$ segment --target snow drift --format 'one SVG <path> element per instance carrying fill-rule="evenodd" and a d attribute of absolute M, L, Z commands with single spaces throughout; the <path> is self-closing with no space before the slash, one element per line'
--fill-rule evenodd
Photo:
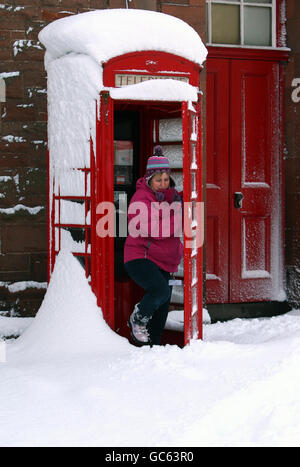
<path fill-rule="evenodd" d="M 101 309 L 97 306 L 96 299 L 86 279 L 84 270 L 76 259 L 69 251 L 62 250 L 57 257 L 50 283 L 42 304 L 32 324 L 16 342 L 13 347 L 13 353 L 17 353 L 24 359 L 36 360 L 61 358 L 65 359 L 88 354 L 97 354 L 121 352 L 130 346 L 127 340 L 113 332 L 103 319 Z"/>

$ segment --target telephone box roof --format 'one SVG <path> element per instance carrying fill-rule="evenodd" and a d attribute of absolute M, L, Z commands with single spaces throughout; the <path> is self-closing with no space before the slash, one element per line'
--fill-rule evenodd
<path fill-rule="evenodd" d="M 151 50 L 167 52 L 180 56 L 201 65 L 206 59 L 207 51 L 198 34 L 193 28 L 183 21 L 175 17 L 157 12 L 145 10 L 115 9 L 98 10 L 67 17 L 52 22 L 40 32 L 39 39 L 46 48 L 46 63 L 70 53 L 76 53 L 89 55 L 99 63 L 103 63 L 114 57 L 130 52 Z"/>

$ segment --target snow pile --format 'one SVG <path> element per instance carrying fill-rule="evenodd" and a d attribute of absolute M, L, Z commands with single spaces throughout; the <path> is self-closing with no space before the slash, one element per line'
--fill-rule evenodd
<path fill-rule="evenodd" d="M 187 83 L 170 79 L 159 79 L 157 80 L 151 80 L 128 86 L 117 88 L 113 88 L 110 90 L 110 94 L 113 99 L 120 100 L 144 100 L 149 101 L 153 100 L 166 101 L 189 101 L 196 102 L 198 98 L 197 93 L 199 89 Z"/>
<path fill-rule="evenodd" d="M 57 258 L 51 280 L 41 307 L 32 324 L 13 345 L 13 353 L 27 359 L 34 360 L 61 358 L 73 358 L 78 355 L 94 354 L 119 351 L 129 346 L 128 341 L 114 333 L 104 321 L 101 312 L 96 303 L 96 298 L 92 292 L 85 275 L 84 269 L 69 251 L 62 250 Z"/>
<path fill-rule="evenodd" d="M 0 363 L 0 397 L 2 401 L 0 423 L 0 446 L 238 446 L 299 446 L 300 432 L 300 311 L 268 319 L 238 320 L 204 326 L 204 341 L 194 341 L 184 349 L 173 346 L 136 348 L 110 330 L 103 320 L 81 267 L 69 252 L 61 252 L 57 259 L 55 269 L 42 307 L 31 325 L 17 341 L 6 341 L 7 363 Z M 0 326 L 8 327 L 8 322 L 0 320 Z M 16 320 L 11 321 L 11 330 L 17 325 Z"/>
<path fill-rule="evenodd" d="M 0 365 L 0 399 L 6 402 L 1 405 L 0 434 L 0 446 L 233 446 L 299 446 L 300 432 L 300 311 L 269 319 L 240 320 L 204 326 L 204 342 L 196 341 L 184 349 L 172 346 L 139 349 L 122 343 L 122 338 L 116 337 L 101 326 L 99 338 L 106 343 L 100 350 L 94 345 L 95 353 L 80 355 L 60 343 L 60 339 L 73 340 L 74 325 L 64 318 L 64 312 L 71 317 L 65 305 L 60 314 L 66 331 L 58 327 L 56 345 L 74 357 L 67 360 L 61 355 L 52 355 L 52 360 L 45 360 L 44 354 L 36 355 L 36 361 L 22 359 L 21 351 L 17 354 L 11 350 L 33 329 L 33 324 L 16 343 L 7 344 L 8 363 Z M 94 341 L 96 319 L 91 319 L 91 305 L 80 314 L 75 311 L 75 319 L 79 316 L 81 326 L 88 328 L 82 331 Z M 39 323 L 41 335 L 47 339 L 47 320 Z M 31 344 L 27 337 L 26 355 Z M 66 303 L 70 300 L 66 290 Z"/>
<path fill-rule="evenodd" d="M 207 51 L 196 31 L 182 20 L 172 16 L 152 11 L 131 9 L 108 9 L 88 12 L 60 19 L 51 23 L 40 32 L 39 39 L 47 49 L 46 56 L 46 64 L 55 59 L 72 52 L 83 54 L 91 57 L 99 64 L 109 60 L 113 57 L 132 52 L 146 50 L 164 51 L 178 55 L 201 65 L 206 59 Z"/>

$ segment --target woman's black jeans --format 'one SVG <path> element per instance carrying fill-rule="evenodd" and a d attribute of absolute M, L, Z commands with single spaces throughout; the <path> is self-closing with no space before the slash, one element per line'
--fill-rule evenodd
<path fill-rule="evenodd" d="M 168 285 L 171 275 L 170 273 L 161 269 L 154 263 L 147 259 L 136 259 L 125 263 L 125 269 L 132 280 L 145 290 L 145 294 L 139 303 L 139 313 L 144 317 L 148 317 L 150 320 L 148 327 L 152 344 L 156 345 L 160 344 L 163 331 L 168 315 L 172 291 L 172 286 Z"/>

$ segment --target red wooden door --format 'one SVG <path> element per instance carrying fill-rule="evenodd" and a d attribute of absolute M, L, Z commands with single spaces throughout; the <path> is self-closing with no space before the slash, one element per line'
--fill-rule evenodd
<path fill-rule="evenodd" d="M 274 298 L 273 290 L 278 272 L 279 243 L 280 239 L 278 235 L 280 230 L 279 215 L 279 146 L 280 134 L 279 129 L 278 66 L 270 62 L 254 62 L 250 60 L 238 60 L 231 63 L 231 135 L 230 166 L 231 192 L 230 206 L 231 220 L 230 228 L 231 244 L 230 254 L 231 274 L 230 301 L 235 302 L 270 300 Z M 243 198 L 241 207 L 234 207 L 234 199 L 235 193 L 240 193 Z"/>
<path fill-rule="evenodd" d="M 214 303 L 264 301 L 276 299 L 276 293 L 280 288 L 279 278 L 281 230 L 280 209 L 279 140 L 280 133 L 278 79 L 278 65 L 267 61 L 212 59 L 208 61 L 207 98 L 207 292 L 207 303 Z"/>

